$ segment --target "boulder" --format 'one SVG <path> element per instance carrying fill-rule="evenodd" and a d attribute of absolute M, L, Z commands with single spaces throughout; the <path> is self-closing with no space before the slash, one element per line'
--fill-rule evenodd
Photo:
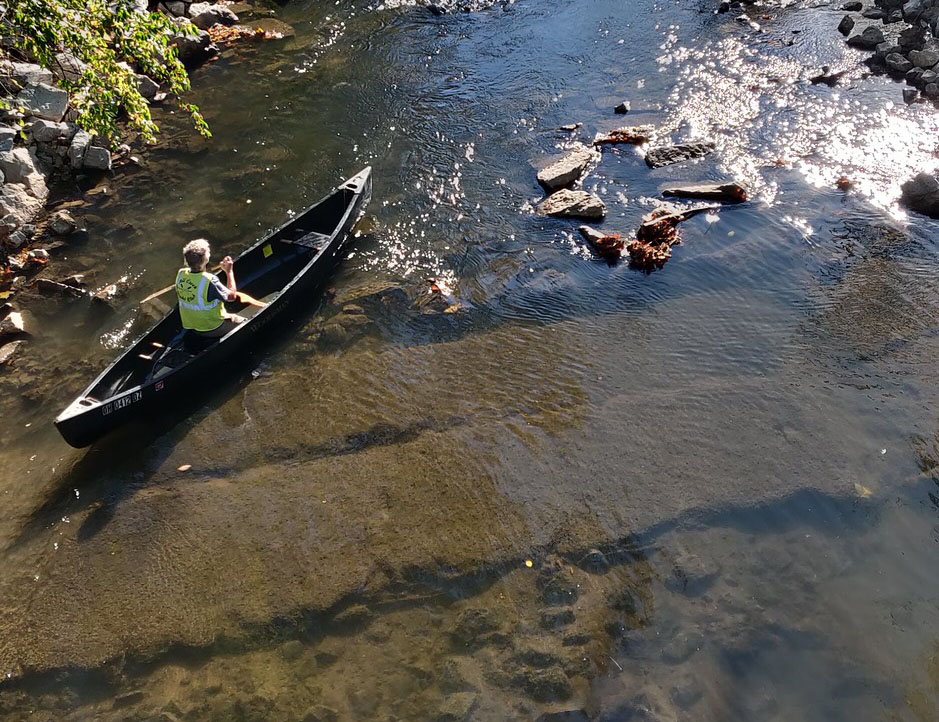
<path fill-rule="evenodd" d="M 69 127 L 66 123 L 40 119 L 35 121 L 30 127 L 30 134 L 35 141 L 41 143 L 46 143 L 53 142 L 59 139 L 68 137 L 70 131 Z"/>
<path fill-rule="evenodd" d="M 886 18 L 882 21 L 886 24 L 890 24 L 900 22 L 903 20 L 903 14 L 901 9 L 895 9 L 890 11 Z"/>
<path fill-rule="evenodd" d="M 891 53 L 885 57 L 884 62 L 890 72 L 892 73 L 904 75 L 913 68 L 913 64 L 909 60 L 899 53 Z"/>
<path fill-rule="evenodd" d="M 190 68 L 211 58 L 218 54 L 218 48 L 212 41 L 208 33 L 204 30 L 200 30 L 196 36 L 189 36 L 182 33 L 172 36 L 170 43 L 176 47 L 179 59 L 185 66 Z"/>
<path fill-rule="evenodd" d="M 847 11 L 858 11 L 862 10 L 863 6 L 862 2 L 857 0 L 853 0 L 844 4 L 841 9 Z"/>
<path fill-rule="evenodd" d="M 67 52 L 61 52 L 56 55 L 56 67 L 53 68 L 54 73 L 57 78 L 73 82 L 78 80 L 86 68 L 86 64 L 81 60 L 72 54 Z"/>
<path fill-rule="evenodd" d="M 171 0 L 163 4 L 169 14 L 175 17 L 183 17 L 187 16 L 187 11 L 186 4 L 178 0 Z"/>
<path fill-rule="evenodd" d="M 51 71 L 42 67 L 37 64 L 22 62 L 12 62 L 10 70 L 11 77 L 15 80 L 22 86 L 33 84 L 46 83 L 51 83 L 53 79 L 53 75 Z"/>
<path fill-rule="evenodd" d="M 902 17 L 908 22 L 913 23 L 919 18 L 923 11 L 924 7 L 922 0 L 908 0 L 902 7 Z"/>
<path fill-rule="evenodd" d="M 861 33 L 850 37 L 847 42 L 849 46 L 871 50 L 875 49 L 878 44 L 883 43 L 885 39 L 883 31 L 875 26 L 871 25 L 864 29 Z"/>
<path fill-rule="evenodd" d="M 647 152 L 645 159 L 648 166 L 654 168 L 665 166 L 705 156 L 715 149 L 715 143 L 708 141 L 694 142 L 670 146 L 664 146 L 651 149 Z"/>
<path fill-rule="evenodd" d="M 885 11 L 879 8 L 875 7 L 871 7 L 866 9 L 861 13 L 863 18 L 875 20 L 880 20 L 884 19 L 886 15 Z"/>
<path fill-rule="evenodd" d="M 849 15 L 845 15 L 840 22 L 838 26 L 838 31 L 847 36 L 855 26 L 855 22 L 853 18 Z"/>
<path fill-rule="evenodd" d="M 13 149 L 14 142 L 18 132 L 16 129 L 8 126 L 0 126 L 0 151 L 5 151 Z"/>
<path fill-rule="evenodd" d="M 228 26 L 237 24 L 239 20 L 238 16 L 227 7 L 219 4 L 197 3 L 193 3 L 189 9 L 189 15 L 194 25 L 199 28 L 205 30 L 217 24 Z"/>
<path fill-rule="evenodd" d="M 91 145 L 89 145 L 84 155 L 82 167 L 93 170 L 110 171 L 112 166 L 111 155 L 108 149 Z"/>
<path fill-rule="evenodd" d="M 68 93 L 64 90 L 52 86 L 45 83 L 41 83 L 28 86 L 18 94 L 16 100 L 19 105 L 26 109 L 27 113 L 38 118 L 60 122 L 63 118 L 68 108 Z"/>
<path fill-rule="evenodd" d="M 51 218 L 48 224 L 48 228 L 53 234 L 61 236 L 70 235 L 78 229 L 78 224 L 74 217 L 67 211 L 63 210 L 55 213 Z"/>
<path fill-rule="evenodd" d="M 28 193 L 24 186 L 16 184 L 5 184 L 0 187 L 0 237 L 8 235 L 14 230 L 22 225 L 30 222 L 42 209 L 42 201 Z"/>
<path fill-rule="evenodd" d="M 939 61 L 939 52 L 932 50 L 923 49 L 925 50 L 911 50 L 907 56 L 909 60 L 914 66 L 926 69 L 933 68 Z"/>
<path fill-rule="evenodd" d="M 747 200 L 748 196 L 746 189 L 741 185 L 732 181 L 714 184 L 687 184 L 663 188 L 662 194 L 667 196 L 713 200 L 730 203 L 739 203 Z"/>
<path fill-rule="evenodd" d="M 911 104 L 915 102 L 918 96 L 918 91 L 914 88 L 904 88 L 902 92 L 904 102 L 907 104 Z"/>
<path fill-rule="evenodd" d="M 931 99 L 939 98 L 939 83 L 931 82 L 932 83 L 927 83 L 923 89 L 923 95 Z"/>
<path fill-rule="evenodd" d="M 48 194 L 48 190 L 45 183 L 45 179 L 39 168 L 35 152 L 22 147 L 18 147 L 11 150 L 0 152 L 0 170 L 4 175 L 7 183 L 20 184 L 24 185 L 33 196 L 44 201 Z"/>
<path fill-rule="evenodd" d="M 923 69 L 914 67 L 905 74 L 905 80 L 908 84 L 918 88 L 922 88 L 924 84 L 922 82 L 922 76 L 924 73 Z"/>
<path fill-rule="evenodd" d="M 582 191 L 576 191 L 564 189 L 552 194 L 539 205 L 539 212 L 548 216 L 594 219 L 602 219 L 606 213 L 606 207 L 602 200 L 596 195 Z"/>
<path fill-rule="evenodd" d="M 136 74 L 138 90 L 143 97 L 148 100 L 153 100 L 160 90 L 160 85 L 150 77 L 144 74 Z"/>
<path fill-rule="evenodd" d="M 901 185 L 901 202 L 910 209 L 934 217 L 939 217 L 939 180 L 933 175 L 926 173 L 919 173 L 915 177 Z"/>
<path fill-rule="evenodd" d="M 618 114 L 625 114 L 629 112 L 631 108 L 631 104 L 627 101 L 623 101 L 614 108 L 614 112 Z"/>
<path fill-rule="evenodd" d="M 68 150 L 68 156 L 72 169 L 78 169 L 82 167 L 87 149 L 90 145 L 92 138 L 91 134 L 84 130 L 78 130 L 72 140 Z"/>
<path fill-rule="evenodd" d="M 920 49 L 924 46 L 926 38 L 926 28 L 916 26 L 912 26 L 900 32 L 897 41 L 902 48 L 907 49 Z"/>
<path fill-rule="evenodd" d="M 549 190 L 556 190 L 570 185 L 578 180 L 591 162 L 597 158 L 597 153 L 582 145 L 570 151 L 565 156 L 538 172 L 537 177 L 540 184 Z"/>

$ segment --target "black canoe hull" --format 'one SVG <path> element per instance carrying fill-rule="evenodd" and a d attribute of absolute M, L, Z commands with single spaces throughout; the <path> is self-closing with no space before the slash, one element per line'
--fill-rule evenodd
<path fill-rule="evenodd" d="M 357 181 L 358 187 L 338 225 L 311 261 L 287 283 L 278 296 L 255 316 L 181 366 L 162 376 L 126 389 L 87 408 L 77 406 L 117 366 L 139 351 L 145 335 L 110 366 L 54 422 L 66 442 L 77 449 L 89 446 L 114 430 L 178 405 L 182 406 L 207 386 L 216 386 L 231 361 L 242 358 L 259 347 L 258 339 L 273 329 L 289 310 L 310 309 L 318 299 L 321 291 L 342 259 L 350 232 L 363 213 L 371 195 L 370 168 L 345 183 Z M 302 223 L 302 219 L 331 198 L 332 193 L 288 224 L 268 235 L 243 254 L 263 246 L 289 226 Z M 156 326 L 178 324 L 178 311 L 174 309 Z M 238 257 L 235 264 L 236 273 L 241 274 Z M 345 187 L 343 183 L 334 193 Z"/>

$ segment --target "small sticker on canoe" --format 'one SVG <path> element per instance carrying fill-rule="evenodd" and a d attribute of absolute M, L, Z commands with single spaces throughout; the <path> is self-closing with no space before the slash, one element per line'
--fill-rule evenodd
<path fill-rule="evenodd" d="M 264 246 L 262 250 L 263 250 L 263 256 L 266 258 L 270 257 L 273 253 L 272 244 L 267 244 L 269 245 Z"/>

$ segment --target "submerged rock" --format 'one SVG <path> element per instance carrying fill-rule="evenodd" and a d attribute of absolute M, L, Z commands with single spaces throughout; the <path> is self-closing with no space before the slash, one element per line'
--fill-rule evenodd
<path fill-rule="evenodd" d="M 652 168 L 657 168 L 705 156 L 714 150 L 717 145 L 709 140 L 654 148 L 648 151 L 645 158 L 647 165 Z"/>
<path fill-rule="evenodd" d="M 597 157 L 596 152 L 580 144 L 561 158 L 538 172 L 537 177 L 540 184 L 549 190 L 556 190 L 570 185 L 579 180 L 586 169 Z"/>
<path fill-rule="evenodd" d="M 934 217 L 939 217 L 939 179 L 927 173 L 919 173 L 915 177 L 901 185 L 901 202 L 910 209 Z"/>
<path fill-rule="evenodd" d="M 534 699 L 543 702 L 563 701 L 569 699 L 573 693 L 572 685 L 564 670 L 559 666 L 552 666 L 545 669 L 526 669 L 515 677 L 515 682 L 524 689 L 526 693 Z"/>
<path fill-rule="evenodd" d="M 469 718 L 476 705 L 479 697 L 473 692 L 458 692 L 449 695 L 442 701 L 434 718 L 435 722 L 466 722 Z"/>
<path fill-rule="evenodd" d="M 462 611 L 458 616 L 454 626 L 450 631 L 450 636 L 456 646 L 461 647 L 471 647 L 483 646 L 486 635 L 495 631 L 499 628 L 499 624 L 492 612 L 486 608 L 469 608 Z"/>
<path fill-rule="evenodd" d="M 606 207 L 602 200 L 596 195 L 583 191 L 576 191 L 564 189 L 554 193 L 544 200 L 539 207 L 539 212 L 547 216 L 595 219 L 602 219 L 606 213 Z"/>

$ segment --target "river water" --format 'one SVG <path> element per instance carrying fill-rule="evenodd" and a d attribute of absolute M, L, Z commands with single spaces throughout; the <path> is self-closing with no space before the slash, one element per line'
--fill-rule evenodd
<path fill-rule="evenodd" d="M 745 23 L 702 2 L 532 0 L 439 16 L 417 7 L 300 1 L 277 10 L 297 36 L 232 51 L 193 74 L 193 94 L 215 133 L 204 142 L 167 110 L 157 114 L 164 140 L 98 186 L 83 213 L 89 237 L 58 250 L 52 273 L 86 272 L 98 286 L 126 276 L 132 288 L 109 309 L 35 296 L 22 301 L 35 335 L 15 372 L 4 377 L 0 461 L 0 720 L 530 720 L 567 710 L 569 720 L 936 720 L 939 716 L 937 351 L 939 320 L 937 225 L 896 207 L 899 182 L 935 164 L 937 117 L 932 105 L 902 106 L 899 84 L 870 76 L 837 34 L 837 5 L 761 5 Z M 366 164 L 375 169 L 373 202 L 328 297 L 235 374 L 207 380 L 205 397 L 82 452 L 69 449 L 50 425 L 59 408 L 144 327 L 135 300 L 170 282 L 184 241 L 205 235 L 218 256 L 238 250 Z M 585 182 L 609 207 L 604 229 L 630 235 L 665 183 L 735 177 L 751 186 L 752 202 L 688 220 L 669 263 L 652 275 L 592 258 L 570 222 L 537 217 L 535 169 L 576 140 L 624 124 L 611 108 L 630 99 L 629 123 L 653 123 L 657 140 L 711 138 L 719 147 L 708 159 L 650 171 L 632 146 L 607 151 Z M 807 82 L 823 64 L 850 71 L 835 88 Z M 461 304 L 452 314 L 429 296 L 432 278 Z M 834 188 L 841 175 L 856 183 L 848 193 Z M 583 122 L 573 138 L 558 126 Z"/>

